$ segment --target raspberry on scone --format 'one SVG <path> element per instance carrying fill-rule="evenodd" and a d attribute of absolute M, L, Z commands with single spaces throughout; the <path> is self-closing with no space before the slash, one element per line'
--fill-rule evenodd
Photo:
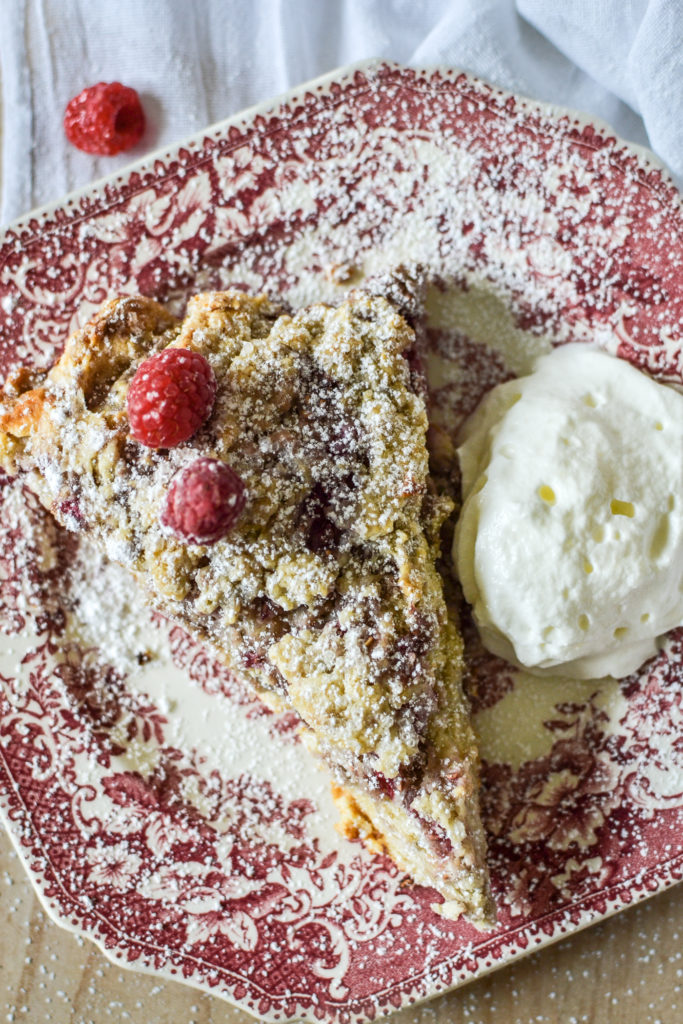
<path fill-rule="evenodd" d="M 181 539 L 193 544 L 213 544 L 228 534 L 237 521 L 244 507 L 246 496 L 244 484 L 236 473 L 227 465 L 219 460 L 202 457 L 176 475 L 171 483 L 164 508 L 160 517 L 161 523 Z"/>
<path fill-rule="evenodd" d="M 145 360 L 137 369 L 128 391 L 127 406 L 132 436 L 141 443 L 151 448 L 166 448 L 173 447 L 192 437 L 211 414 L 216 392 L 216 381 L 212 368 L 204 356 L 197 352 L 183 348 L 169 347 Z"/>

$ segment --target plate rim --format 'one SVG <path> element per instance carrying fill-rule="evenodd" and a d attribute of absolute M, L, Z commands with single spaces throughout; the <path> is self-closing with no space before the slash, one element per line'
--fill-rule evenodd
<path fill-rule="evenodd" d="M 416 66 L 382 58 L 370 57 L 341 66 L 248 107 L 164 146 L 156 148 L 117 170 L 67 192 L 58 198 L 39 205 L 0 226 L 0 248 L 5 244 L 8 235 L 31 227 L 31 221 L 47 219 L 51 214 L 88 196 L 99 196 L 107 186 L 122 182 L 134 173 L 154 172 L 154 162 L 176 155 L 184 148 L 200 147 L 206 137 L 226 132 L 230 127 L 241 126 L 258 117 L 274 113 L 297 98 L 299 92 L 325 91 L 329 86 L 352 78 L 357 71 L 371 76 L 386 68 L 398 71 L 407 70 L 423 76 L 441 75 L 454 80 L 462 77 L 488 88 L 499 97 L 511 97 L 527 110 L 543 113 L 551 119 L 569 117 L 597 128 L 608 134 L 615 144 L 633 152 L 654 169 L 660 172 L 666 184 L 671 185 L 678 196 L 679 205 L 683 206 L 683 194 L 678 188 L 671 171 L 661 158 L 650 148 L 618 134 L 608 122 L 583 110 L 533 98 L 498 85 L 494 82 L 460 67 L 435 63 Z"/>

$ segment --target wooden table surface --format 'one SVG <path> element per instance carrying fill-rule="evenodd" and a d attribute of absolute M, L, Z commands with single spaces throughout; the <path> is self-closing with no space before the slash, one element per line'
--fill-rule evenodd
<path fill-rule="evenodd" d="M 606 921 L 444 996 L 392 1016 L 393 1024 L 682 1024 L 683 1012 L 683 884 Z M 0 831 L 0 1021 L 45 1024 L 248 1024 L 255 1019 L 218 999 L 179 984 L 124 970 L 110 963 L 94 945 L 57 927 L 42 909 L 7 835 Z"/>

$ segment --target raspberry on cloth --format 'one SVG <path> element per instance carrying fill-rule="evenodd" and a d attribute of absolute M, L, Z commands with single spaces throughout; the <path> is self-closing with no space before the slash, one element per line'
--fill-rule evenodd
<path fill-rule="evenodd" d="M 85 89 L 69 101 L 64 116 L 64 130 L 69 142 L 82 151 L 96 155 L 112 156 L 130 149 L 140 141 L 145 129 L 145 115 L 138 95 L 135 90 L 118 82 L 107 83 L 101 82 Z"/>

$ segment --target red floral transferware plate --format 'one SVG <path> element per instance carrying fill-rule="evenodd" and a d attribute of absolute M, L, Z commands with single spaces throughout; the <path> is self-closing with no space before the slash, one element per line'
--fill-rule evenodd
<path fill-rule="evenodd" d="M 125 576 L 58 528 L 19 484 L 2 478 L 0 549 L 0 765 L 2 814 L 40 894 L 60 922 L 89 936 L 117 961 L 200 986 L 270 1020 L 363 1021 L 446 989 L 669 886 L 683 873 L 683 629 L 671 634 L 659 655 L 628 679 L 575 682 L 527 677 L 482 651 L 467 620 L 468 680 L 482 742 L 484 811 L 500 925 L 493 934 L 441 919 L 431 909 L 436 893 L 413 887 L 389 862 L 337 837 L 327 778 L 297 741 L 294 718 L 273 716 L 181 629 L 144 610 Z M 142 291 L 180 308 L 193 291 L 233 285 L 283 296 L 293 304 L 338 298 L 350 284 L 407 260 L 424 264 L 429 275 L 427 350 L 431 417 L 452 430 L 491 385 L 528 367 L 534 356 L 561 341 L 588 338 L 672 384 L 683 380 L 683 217 L 677 192 L 653 159 L 580 116 L 516 98 L 456 71 L 420 72 L 374 62 L 302 87 L 274 105 L 247 113 L 11 226 L 0 241 L 0 368 L 47 365 L 72 330 L 115 293 Z"/>

